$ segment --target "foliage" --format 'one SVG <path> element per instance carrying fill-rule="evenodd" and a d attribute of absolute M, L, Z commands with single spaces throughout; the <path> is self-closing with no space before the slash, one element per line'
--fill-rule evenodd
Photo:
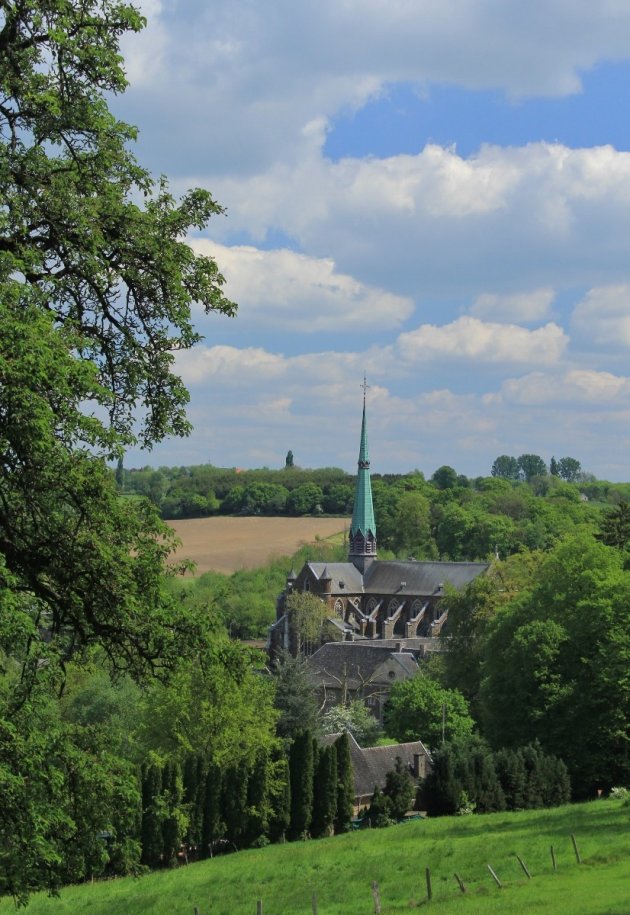
<path fill-rule="evenodd" d="M 420 739 L 431 749 L 438 747 L 443 741 L 466 736 L 472 733 L 474 721 L 469 714 L 467 704 L 463 696 L 456 690 L 445 689 L 436 682 L 420 673 L 413 677 L 394 683 L 384 710 L 384 726 L 386 734 L 404 743 Z"/>
<path fill-rule="evenodd" d="M 0 691 L 0 730 L 3 880 L 0 891 L 22 899 L 29 890 L 102 873 L 108 865 L 123 871 L 133 864 L 138 791 L 132 762 L 110 754 L 103 725 L 79 725 L 61 717 L 53 697 L 63 690 L 66 669 L 98 645 L 113 672 L 130 671 L 138 680 L 156 673 L 164 675 L 208 643 L 208 620 L 174 601 L 164 582 L 165 564 L 174 542 L 151 503 L 121 498 L 107 461 L 117 460 L 123 482 L 122 452 L 137 436 L 144 445 L 190 429 L 184 413 L 188 394 L 173 369 L 173 351 L 189 348 L 199 339 L 191 324 L 191 303 L 232 315 L 234 307 L 221 293 L 223 280 L 213 259 L 196 256 L 183 240 L 191 227 L 201 228 L 220 209 L 205 190 L 190 191 L 176 204 L 163 180 L 156 184 L 128 150 L 136 131 L 113 118 L 106 97 L 126 87 L 118 43 L 124 33 L 139 31 L 144 21 L 134 7 L 111 0 L 8 2 L 3 4 L 0 28 L 0 188 L 3 206 L 0 230 L 0 653 L 4 668 Z"/>
<path fill-rule="evenodd" d="M 318 751 L 314 774 L 313 811 L 311 826 L 311 834 L 314 838 L 331 835 L 337 809 L 337 754 L 335 745 L 319 747 Z"/>
<path fill-rule="evenodd" d="M 347 734 L 343 733 L 335 742 L 337 765 L 337 800 L 334 824 L 336 834 L 349 831 L 353 813 L 354 799 L 354 777 L 350 752 L 350 746 Z"/>
<path fill-rule="evenodd" d="M 339 704 L 331 707 L 320 717 L 320 726 L 322 734 L 333 734 L 345 731 L 351 734 L 360 746 L 367 747 L 375 745 L 381 733 L 381 729 L 378 722 L 360 699 L 354 699 L 346 705 Z"/>
<path fill-rule="evenodd" d="M 286 599 L 285 608 L 291 619 L 291 629 L 296 635 L 297 641 L 296 650 L 298 654 L 302 653 L 307 655 L 312 653 L 318 646 L 321 636 L 322 626 L 328 614 L 328 609 L 326 604 L 313 594 L 306 592 L 301 593 L 293 592 Z"/>
<path fill-rule="evenodd" d="M 630 544 L 630 503 L 625 500 L 621 500 L 617 506 L 605 514 L 602 520 L 600 528 L 599 539 L 608 546 L 614 547 L 625 550 Z"/>
<path fill-rule="evenodd" d="M 389 813 L 395 819 L 401 820 L 412 807 L 415 793 L 415 786 L 410 774 L 403 764 L 401 758 L 396 757 L 395 769 L 386 774 L 386 784 L 383 792 L 389 803 Z"/>
<path fill-rule="evenodd" d="M 432 815 L 460 814 L 464 807 L 479 813 L 557 806 L 569 802 L 571 790 L 566 766 L 557 758 L 543 753 L 538 745 L 531 745 L 513 750 L 502 750 L 493 754 L 484 742 L 477 740 L 455 741 L 444 746 L 434 754 L 433 767 L 425 782 L 424 795 L 428 812 Z"/>
<path fill-rule="evenodd" d="M 275 660 L 272 670 L 274 688 L 274 704 L 279 713 L 276 729 L 280 738 L 292 738 L 300 731 L 305 729 L 315 734 L 318 730 L 317 717 L 317 707 L 314 693 L 305 660 L 302 656 L 292 657 L 288 652 L 284 652 Z"/>
<path fill-rule="evenodd" d="M 590 535 L 584 534 L 561 542 L 547 556 L 532 588 L 523 592 L 496 617 L 485 647 L 484 676 L 481 695 L 485 731 L 494 746 L 514 746 L 538 739 L 546 752 L 560 757 L 566 762 L 577 796 L 591 795 L 597 787 L 604 788 L 630 780 L 630 760 L 628 726 L 630 715 L 630 573 L 624 571 L 620 553 L 594 540 Z"/>
<path fill-rule="evenodd" d="M 311 733 L 307 731 L 301 731 L 294 737 L 289 750 L 289 759 L 291 802 L 291 811 L 288 835 L 291 839 L 299 839 L 305 837 L 310 827 L 313 809 L 313 780 L 314 766 L 313 739 Z"/>

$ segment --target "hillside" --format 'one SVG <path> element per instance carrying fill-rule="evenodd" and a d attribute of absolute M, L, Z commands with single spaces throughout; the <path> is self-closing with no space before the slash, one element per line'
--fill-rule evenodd
<path fill-rule="evenodd" d="M 384 915 L 407 912 L 426 903 L 425 868 L 431 869 L 433 896 L 432 913 L 558 913 L 576 915 L 626 915 L 630 909 L 628 882 L 630 875 L 630 809 L 617 801 L 597 801 L 550 810 L 416 821 L 389 829 L 360 832 L 318 841 L 271 846 L 147 876 L 140 879 L 128 878 L 64 889 L 58 900 L 39 895 L 26 909 L 27 915 L 67 915 L 89 911 L 91 915 L 110 913 L 192 915 L 196 906 L 200 915 L 237 915 L 255 912 L 258 898 L 269 915 L 295 915 L 312 912 L 312 894 L 316 892 L 319 915 L 365 915 L 374 911 L 371 883 L 377 881 Z M 583 864 L 577 864 L 570 835 L 575 834 Z M 486 866 L 490 863 L 504 885 L 498 889 Z M 549 850 L 553 844 L 559 869 L 554 874 Z M 468 892 L 462 896 L 453 874 L 459 874 Z M 520 855 L 533 877 L 528 880 L 515 855 Z M 0 912 L 9 912 L 9 900 L 0 903 Z"/>
<path fill-rule="evenodd" d="M 343 535 L 349 524 L 349 519 L 337 517 L 209 517 L 168 522 L 183 543 L 175 555 L 176 559 L 191 559 L 196 565 L 195 574 L 200 575 L 209 570 L 229 574 L 240 569 L 252 569 L 266 565 L 272 558 L 282 555 L 293 555 L 302 545 Z"/>

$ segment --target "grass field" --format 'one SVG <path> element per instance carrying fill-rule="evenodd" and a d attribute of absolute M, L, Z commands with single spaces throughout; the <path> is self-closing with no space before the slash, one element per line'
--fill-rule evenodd
<path fill-rule="evenodd" d="M 313 542 L 317 539 L 327 540 L 333 538 L 342 539 L 344 530 L 349 526 L 349 519 L 326 517 L 212 517 L 168 522 L 183 543 L 175 555 L 176 559 L 191 559 L 196 565 L 195 575 L 213 571 L 229 574 L 240 569 L 261 567 L 276 556 L 292 555 L 304 544 Z"/>
<path fill-rule="evenodd" d="M 617 801 L 598 801 L 551 810 L 417 821 L 388 829 L 366 831 L 322 840 L 280 845 L 244 852 L 137 879 L 127 878 L 65 889 L 58 900 L 39 895 L 26 909 L 27 915 L 112 915 L 193 915 L 196 906 L 202 915 L 254 915 L 260 898 L 265 915 L 310 915 L 315 892 L 319 915 L 369 915 L 375 911 L 371 882 L 377 881 L 383 915 L 393 915 L 420 908 L 441 915 L 557 913 L 561 915 L 628 915 L 630 911 L 630 809 Z M 433 899 L 428 903 L 425 868 L 431 871 Z M 490 863 L 504 885 L 498 889 L 486 867 Z M 575 835 L 583 864 L 577 863 L 570 835 Z M 458 872 L 468 890 L 463 896 L 453 876 Z M 521 856 L 532 876 L 528 880 L 515 855 Z M 558 870 L 553 872 L 549 847 L 554 846 Z M 0 903 L 0 913 L 10 911 L 10 902 Z"/>

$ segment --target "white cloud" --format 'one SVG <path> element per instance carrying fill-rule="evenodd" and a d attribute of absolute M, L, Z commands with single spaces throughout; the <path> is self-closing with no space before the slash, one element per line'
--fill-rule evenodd
<path fill-rule="evenodd" d="M 574 310 L 572 320 L 572 328 L 587 340 L 596 344 L 617 348 L 630 346 L 630 283 L 592 288 Z"/>
<path fill-rule="evenodd" d="M 191 243 L 198 253 L 209 254 L 217 260 L 226 279 L 225 294 L 239 304 L 239 326 L 263 325 L 303 332 L 323 331 L 337 332 L 353 328 L 372 329 L 397 327 L 413 313 L 414 305 L 412 299 L 367 286 L 348 276 L 337 272 L 334 261 L 329 258 L 314 258 L 285 249 L 268 251 L 249 246 L 226 247 L 203 239 L 195 239 Z"/>
<path fill-rule="evenodd" d="M 398 347 L 403 358 L 409 361 L 415 360 L 456 359 L 471 360 L 477 363 L 504 363 L 523 362 L 533 364 L 545 364 L 554 363 L 561 357 L 569 341 L 560 327 L 553 322 L 532 331 L 512 324 L 485 323 L 473 317 L 464 316 L 447 325 L 439 326 L 426 324 L 413 331 L 401 334 L 398 340 Z"/>
<path fill-rule="evenodd" d="M 588 406 L 630 406 L 630 379 L 607 372 L 591 370 L 574 369 L 558 374 L 536 372 L 517 378 L 506 379 L 502 384 L 500 393 L 486 396 L 483 401 L 488 405 L 498 401 L 513 404 L 533 406 L 564 405 L 577 407 Z"/>
<path fill-rule="evenodd" d="M 471 314 L 478 318 L 502 321 L 531 322 L 539 321 L 549 316 L 551 305 L 554 299 L 554 290 L 548 286 L 527 292 L 509 294 L 489 293 L 482 293 L 476 297 L 471 310 Z"/>
<path fill-rule="evenodd" d="M 245 0 L 186 0 L 143 3 L 150 20 L 147 34 L 124 44 L 136 86 L 124 105 L 154 118 L 154 141 L 170 148 L 172 158 L 190 156 L 199 144 L 221 171 L 255 170 L 280 157 L 291 162 L 300 147 L 303 125 L 361 105 L 393 83 L 407 82 L 424 88 L 432 83 L 456 85 L 468 89 L 497 89 L 513 96 L 561 96 L 581 90 L 580 73 L 603 60 L 629 59 L 630 53 L 630 6 L 617 1 L 555 0 L 524 6 L 520 0 L 425 0 L 421 3 L 354 0 L 322 0 L 288 4 L 273 0 L 258 4 Z M 181 145 L 184 124 L 191 144 Z"/>
<path fill-rule="evenodd" d="M 533 143 L 521 148 L 483 147 L 478 154 L 464 159 L 453 150 L 430 145 L 415 156 L 401 155 L 382 160 L 347 159 L 334 163 L 324 159 L 315 141 L 298 165 L 279 164 L 247 180 L 205 179 L 229 210 L 229 219 L 210 225 L 215 237 L 246 230 L 263 239 L 268 229 L 281 229 L 314 257 L 334 256 L 337 270 L 363 283 L 421 299 L 426 296 L 471 297 L 498 288 L 507 290 L 562 288 L 626 281 L 630 259 L 630 154 L 607 147 L 573 150 L 559 144 Z M 199 175 L 189 177 L 192 182 L 205 180 Z"/>

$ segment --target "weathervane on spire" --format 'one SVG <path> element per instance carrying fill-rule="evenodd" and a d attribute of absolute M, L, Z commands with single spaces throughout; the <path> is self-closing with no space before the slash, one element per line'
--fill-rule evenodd
<path fill-rule="evenodd" d="M 364 395 L 364 400 L 365 402 L 367 388 L 371 387 L 371 386 L 367 384 L 366 375 L 365 371 L 364 374 L 364 379 L 360 386 L 362 387 Z"/>

